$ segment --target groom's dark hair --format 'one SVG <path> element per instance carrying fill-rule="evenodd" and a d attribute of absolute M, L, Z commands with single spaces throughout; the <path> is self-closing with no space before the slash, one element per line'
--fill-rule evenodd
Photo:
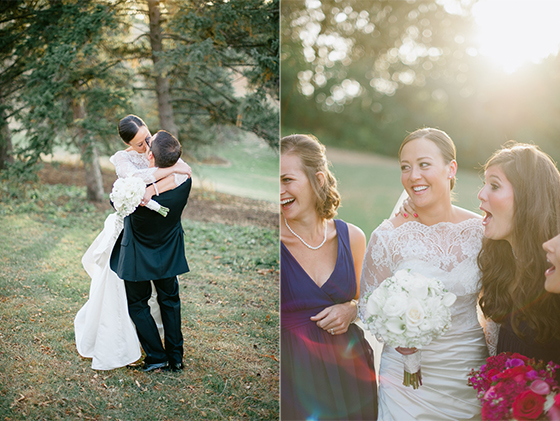
<path fill-rule="evenodd" d="M 159 130 L 151 139 L 150 148 L 153 154 L 156 167 L 163 168 L 172 167 L 178 160 L 182 153 L 182 147 L 178 140 L 170 133 L 164 130 Z"/>

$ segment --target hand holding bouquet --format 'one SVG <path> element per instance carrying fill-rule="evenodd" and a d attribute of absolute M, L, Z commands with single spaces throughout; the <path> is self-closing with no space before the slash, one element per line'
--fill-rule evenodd
<path fill-rule="evenodd" d="M 403 355 L 405 369 L 403 384 L 417 389 L 421 383 L 421 348 L 448 330 L 451 325 L 451 316 L 449 307 L 455 302 L 456 296 L 446 290 L 439 280 L 426 277 L 417 273 L 412 273 L 408 270 L 399 270 L 392 276 L 383 281 L 381 285 L 371 293 L 365 295 L 365 307 L 362 311 L 367 329 L 383 342 L 393 347 L 419 348 L 416 353 L 409 355 Z"/>
<path fill-rule="evenodd" d="M 115 208 L 121 217 L 125 217 L 134 212 L 143 198 L 146 187 L 144 181 L 138 177 L 118 178 L 113 185 L 113 188 L 110 194 L 110 199 L 113 201 Z M 151 200 L 145 205 L 150 209 L 157 212 L 165 217 L 170 210 L 166 207 L 162 206 L 153 200 Z"/>
<path fill-rule="evenodd" d="M 115 236 L 121 232 L 124 218 L 134 212 L 141 202 L 144 196 L 146 188 L 144 181 L 138 177 L 118 178 L 114 183 L 110 196 L 117 212 Z M 156 212 L 165 217 L 169 213 L 169 208 L 162 206 L 154 200 L 150 200 L 146 205 L 147 208 Z"/>
<path fill-rule="evenodd" d="M 555 379 L 555 370 L 560 367 L 552 362 L 546 364 L 542 361 L 537 361 L 516 353 L 505 352 L 493 357 L 489 357 L 480 369 L 471 371 L 468 384 L 476 390 L 482 406 L 482 420 L 521 420 L 546 419 L 560 421 L 560 395 L 557 381 Z"/>

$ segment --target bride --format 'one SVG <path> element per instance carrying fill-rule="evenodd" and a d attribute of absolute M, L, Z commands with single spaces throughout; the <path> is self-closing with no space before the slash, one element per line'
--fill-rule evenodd
<path fill-rule="evenodd" d="M 135 327 L 129 316 L 124 283 L 110 268 L 109 261 L 114 244 L 119 234 L 116 228 L 116 212 L 106 218 L 103 231 L 99 234 L 82 258 L 82 263 L 91 280 L 89 299 L 79 311 L 74 320 L 75 334 L 77 350 L 81 356 L 92 359 L 92 368 L 96 370 L 108 370 L 125 366 L 138 360 L 141 356 L 140 346 Z M 147 126 L 138 116 L 128 115 L 119 122 L 119 134 L 128 148 L 118 152 L 109 159 L 114 164 L 118 178 L 133 176 L 141 178 L 148 186 L 142 203 L 147 203 L 153 195 L 172 189 L 189 179 L 191 172 L 190 166 L 180 159 L 176 164 L 168 168 L 149 167 L 149 162 L 146 153 L 148 149 L 147 143 L 151 135 Z M 154 319 L 161 320 L 156 299 L 152 296 L 150 303 Z"/>
<path fill-rule="evenodd" d="M 471 368 L 480 367 L 489 355 L 483 330 L 477 319 L 476 302 L 479 294 L 477 258 L 483 235 L 481 217 L 469 211 L 452 205 L 451 198 L 457 167 L 454 144 L 447 134 L 439 130 L 428 128 L 418 130 L 407 136 L 400 147 L 401 182 L 417 210 L 418 218 L 410 222 L 400 214 L 384 222 L 372 232 L 364 260 L 360 304 L 360 317 L 368 328 L 364 297 L 399 269 L 407 268 L 426 276 L 439 279 L 458 298 L 451 308 L 452 326 L 444 335 L 421 349 L 422 386 L 417 389 L 403 386 L 403 355 L 419 352 L 415 349 L 384 347 L 380 362 L 379 403 L 379 420 L 462 420 L 480 417 L 480 407 L 474 390 L 467 386 L 467 377 Z"/>

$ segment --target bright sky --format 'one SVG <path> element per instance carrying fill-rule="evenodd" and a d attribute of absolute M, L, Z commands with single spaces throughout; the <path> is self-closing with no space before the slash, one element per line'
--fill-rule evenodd
<path fill-rule="evenodd" d="M 473 12 L 479 25 L 480 53 L 490 58 L 503 67 L 507 73 L 512 73 L 526 62 L 533 62 L 537 63 L 551 54 L 557 54 L 560 43 L 560 0 L 480 0 L 473 7 Z"/>

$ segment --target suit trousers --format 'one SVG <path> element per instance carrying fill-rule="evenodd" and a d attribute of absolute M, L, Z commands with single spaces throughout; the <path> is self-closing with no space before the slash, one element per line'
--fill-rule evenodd
<path fill-rule="evenodd" d="M 150 281 L 125 281 L 129 314 L 136 327 L 139 339 L 146 356 L 145 361 L 148 365 L 167 361 L 171 364 L 177 364 L 182 362 L 183 352 L 183 339 L 181 331 L 181 306 L 179 294 L 179 284 L 176 276 L 153 281 L 157 292 L 157 299 L 159 303 L 164 331 L 165 349 L 163 346 L 156 323 L 151 315 L 148 303 L 152 292 Z"/>

